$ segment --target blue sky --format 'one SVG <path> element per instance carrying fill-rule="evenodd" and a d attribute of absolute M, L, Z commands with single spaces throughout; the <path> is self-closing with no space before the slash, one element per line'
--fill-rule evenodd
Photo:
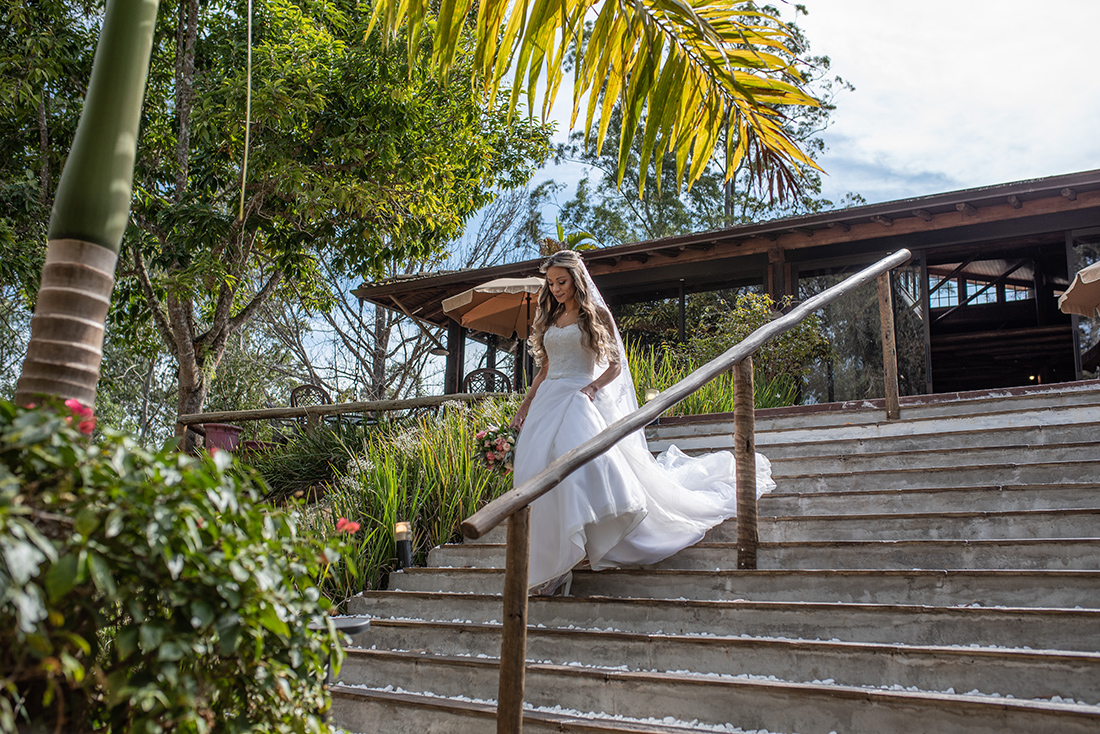
<path fill-rule="evenodd" d="M 830 55 L 833 69 L 857 88 L 839 99 L 833 126 L 824 135 L 829 149 L 821 162 L 829 173 L 826 192 L 834 198 L 852 190 L 875 202 L 1078 171 L 1100 168 L 1100 93 L 1096 33 L 1100 25 L 1100 0 L 1050 0 L 1040 3 L 1011 0 L 928 0 L 918 3 L 889 0 L 807 0 L 809 15 L 799 19 L 816 53 Z"/>
<path fill-rule="evenodd" d="M 831 56 L 833 72 L 855 85 L 855 91 L 839 95 L 831 128 L 823 134 L 829 149 L 820 161 L 826 172 L 824 195 L 836 201 L 848 192 L 860 193 L 870 203 L 1100 168 L 1100 89 L 1095 37 L 1100 25 L 1100 0 L 1050 0 L 1041 4 L 1016 0 L 928 0 L 918 3 L 895 0 L 803 0 L 810 14 L 797 19 L 809 38 L 812 54 Z M 552 178 L 573 184 L 583 175 L 580 168 L 558 166 L 543 171 L 535 180 Z M 562 89 L 554 113 L 561 111 L 558 139 L 565 139 L 570 90 Z M 793 5 L 774 0 L 787 20 L 794 18 Z M 572 192 L 561 192 L 560 203 Z"/>

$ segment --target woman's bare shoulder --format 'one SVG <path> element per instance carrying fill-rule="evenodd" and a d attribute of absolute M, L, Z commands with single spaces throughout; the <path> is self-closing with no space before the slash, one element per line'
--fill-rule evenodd
<path fill-rule="evenodd" d="M 597 317 L 606 327 L 611 328 L 614 324 L 613 316 L 607 307 L 602 305 L 595 306 L 595 312 Z"/>

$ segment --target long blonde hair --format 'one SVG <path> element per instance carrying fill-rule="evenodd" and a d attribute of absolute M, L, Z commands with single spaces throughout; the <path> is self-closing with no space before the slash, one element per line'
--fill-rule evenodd
<path fill-rule="evenodd" d="M 585 266 L 579 254 L 571 250 L 562 250 L 555 253 L 542 263 L 539 271 L 544 274 L 552 267 L 564 268 L 569 272 L 574 284 L 574 297 L 579 308 L 578 325 L 582 333 L 582 345 L 597 356 L 598 361 L 608 363 L 619 362 L 619 352 L 611 331 L 611 314 L 594 303 L 588 285 Z M 551 295 L 548 283 L 544 283 L 538 294 L 535 317 L 529 342 L 531 352 L 539 367 L 547 363 L 543 339 L 546 329 L 554 323 L 565 308 Z"/>

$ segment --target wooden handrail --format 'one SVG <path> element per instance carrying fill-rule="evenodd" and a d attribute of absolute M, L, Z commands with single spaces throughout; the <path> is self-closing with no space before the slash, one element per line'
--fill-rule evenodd
<path fill-rule="evenodd" d="M 908 262 L 911 257 L 910 250 L 902 249 L 805 301 L 788 313 L 758 328 L 742 341 L 663 392 L 632 413 L 616 421 L 598 435 L 563 455 L 530 480 L 493 501 L 461 523 L 464 536 L 474 539 L 480 538 L 517 511 L 542 496 L 578 468 L 603 453 L 627 435 L 642 428 L 708 382 L 753 353 L 771 339 L 788 331 L 809 315 L 878 276 Z"/>
<path fill-rule="evenodd" d="M 210 422 L 238 422 L 271 419 L 284 419 L 353 413 L 379 412 L 436 406 L 449 401 L 468 402 L 509 394 L 505 393 L 462 393 L 437 396 L 429 396 L 399 400 L 386 400 L 337 403 L 310 406 L 270 408 L 239 411 L 225 411 L 180 415 L 177 419 L 177 424 L 186 425 Z"/>

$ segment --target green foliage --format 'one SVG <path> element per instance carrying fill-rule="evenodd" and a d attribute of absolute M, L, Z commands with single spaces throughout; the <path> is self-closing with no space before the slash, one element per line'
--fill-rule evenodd
<path fill-rule="evenodd" d="M 270 501 L 282 502 L 292 498 L 303 498 L 317 493 L 309 490 L 322 491 L 338 477 L 346 472 L 350 457 L 348 446 L 357 446 L 367 439 L 367 434 L 373 427 L 362 428 L 353 425 L 339 423 L 335 426 L 324 426 L 312 431 L 306 431 L 296 425 L 279 426 L 281 441 L 268 449 L 242 455 L 243 459 L 262 477 L 269 490 L 267 497 Z"/>
<path fill-rule="evenodd" d="M 689 339 L 686 349 L 676 351 L 686 358 L 701 365 L 718 356 L 762 326 L 774 319 L 780 310 L 770 297 L 764 294 L 746 293 L 738 296 L 730 308 L 709 307 L 704 311 L 698 332 Z M 813 313 L 794 328 L 766 343 L 753 355 L 754 373 L 762 378 L 787 377 L 796 380 L 804 376 L 814 360 L 828 353 L 829 343 L 824 335 L 820 317 Z"/>
<path fill-rule="evenodd" d="M 725 130 L 724 150 L 734 169 L 742 160 L 780 196 L 795 188 L 799 167 L 815 165 L 783 129 L 780 107 L 818 105 L 802 88 L 801 61 L 790 29 L 775 18 L 775 12 L 735 0 L 696 0 L 691 3 L 663 0 L 630 3 L 569 0 L 552 3 L 514 4 L 507 0 L 465 0 L 443 5 L 436 18 L 436 4 L 427 0 L 377 0 L 374 12 L 389 33 L 407 29 L 409 59 L 417 54 L 425 30 L 432 35 L 433 65 L 445 71 L 451 68 L 468 22 L 476 15 L 475 72 L 483 87 L 495 94 L 509 78 L 515 80 L 509 103 L 513 111 L 523 90 L 531 104 L 541 87 L 544 116 L 548 113 L 569 65 L 566 58 L 575 58 L 573 85 L 573 123 L 578 117 L 583 99 L 587 106 L 583 128 L 598 150 L 605 142 L 611 107 L 617 103 L 625 110 L 615 181 L 621 183 L 635 139 L 640 147 L 640 167 L 645 171 L 654 160 L 659 172 L 667 153 L 672 160 L 676 181 L 691 183 L 701 174 Z M 585 39 L 585 21 L 592 18 L 592 30 Z"/>
<path fill-rule="evenodd" d="M 699 329 L 683 344 L 665 343 L 659 347 L 647 346 L 644 342 L 632 341 L 628 348 L 628 357 L 640 404 L 644 402 L 646 389 L 663 391 L 733 346 L 775 317 L 775 305 L 767 295 L 749 293 L 738 296 L 734 303 L 725 307 L 709 306 L 699 315 Z M 812 315 L 793 329 L 767 343 L 753 355 L 756 408 L 776 407 L 794 404 L 800 397 L 800 383 L 814 361 L 831 353 L 819 317 Z M 668 415 L 686 415 L 733 411 L 733 374 L 728 372 L 716 378 L 669 411 Z"/>
<path fill-rule="evenodd" d="M 603 247 L 729 227 L 736 224 L 816 212 L 834 207 L 834 202 L 821 196 L 821 173 L 814 165 L 800 164 L 799 190 L 778 201 L 750 163 L 730 158 L 724 146 L 730 130 L 724 130 L 708 153 L 709 158 L 691 188 L 685 191 L 676 185 L 676 158 L 668 152 L 663 159 L 644 164 L 640 134 L 621 136 L 622 108 L 618 103 L 612 108 L 605 147 L 599 151 L 586 136 L 576 133 L 556 151 L 557 159 L 582 163 L 589 173 L 579 181 L 573 198 L 563 205 L 561 217 L 570 228 L 587 230 Z M 822 102 L 818 106 L 782 105 L 782 131 L 815 161 L 826 150 L 821 134 L 828 127 L 838 93 L 854 89 L 846 80 L 831 74 L 828 56 L 806 56 L 807 63 L 799 67 L 800 83 Z M 791 53 L 808 54 L 810 45 L 800 27 L 794 22 L 786 24 L 784 43 Z M 764 5 L 763 12 L 778 16 L 778 8 Z M 858 203 L 861 199 L 849 194 L 843 203 Z M 620 173 L 623 155 L 628 157 L 624 175 Z M 795 15 L 806 12 L 802 7 L 795 7 Z M 762 18 L 764 24 L 775 23 Z"/>
<path fill-rule="evenodd" d="M 311 510 L 311 530 L 326 542 L 334 533 L 332 518 L 344 517 L 362 524 L 365 532 L 356 538 L 359 545 L 334 566 L 325 590 L 336 599 L 370 588 L 379 588 L 396 563 L 393 529 L 396 521 L 410 521 L 414 530 L 414 556 L 422 563 L 431 547 L 460 539 L 460 522 L 511 487 L 511 476 L 487 469 L 475 455 L 473 435 L 485 426 L 506 424 L 517 407 L 516 399 L 486 400 L 473 405 L 458 403 L 444 405 L 435 414 L 422 414 L 410 422 L 382 427 L 366 436 L 359 446 L 348 446 L 347 471 L 329 486 L 324 500 Z"/>
<path fill-rule="evenodd" d="M 201 459 L 166 450 L 150 454 L 122 436 L 109 434 L 94 444 L 69 424 L 68 416 L 52 409 L 24 410 L 0 401 L 0 730 L 9 731 L 20 716 L 68 731 L 141 732 L 325 732 L 318 712 L 328 706 L 322 684 L 329 655 L 340 656 L 340 639 L 331 625 L 323 632 L 310 632 L 305 625 L 331 607 L 317 588 L 328 566 L 338 561 L 345 536 L 330 536 L 326 545 L 299 532 L 295 513 L 257 507 L 257 486 L 237 469 L 225 451 Z"/>

